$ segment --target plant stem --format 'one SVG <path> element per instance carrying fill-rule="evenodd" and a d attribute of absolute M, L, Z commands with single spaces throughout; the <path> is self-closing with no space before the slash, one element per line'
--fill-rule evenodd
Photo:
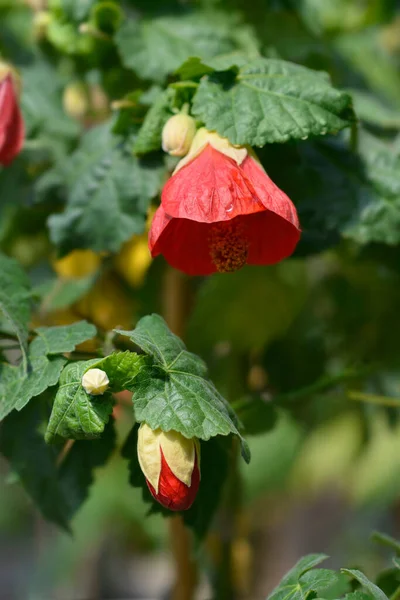
<path fill-rule="evenodd" d="M 176 581 L 173 593 L 172 600 L 193 600 L 197 585 L 198 577 L 197 566 L 192 556 L 192 547 L 190 535 L 184 525 L 182 517 L 177 515 L 169 519 L 171 547 L 176 566 Z M 168 267 L 165 274 L 163 293 L 163 314 L 172 332 L 181 337 L 184 333 L 187 310 L 187 298 L 186 277 L 181 273 Z"/>

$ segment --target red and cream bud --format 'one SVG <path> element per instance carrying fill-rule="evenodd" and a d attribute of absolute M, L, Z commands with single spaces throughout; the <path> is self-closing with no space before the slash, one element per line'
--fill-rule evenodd
<path fill-rule="evenodd" d="M 176 431 L 165 432 L 160 429 L 153 430 L 145 423 L 141 424 L 138 434 L 138 457 L 141 468 L 145 476 L 148 487 L 152 495 L 160 504 L 173 511 L 180 511 L 189 509 L 195 499 L 200 484 L 200 446 L 197 438 L 188 439 Z"/>
<path fill-rule="evenodd" d="M 22 148 L 25 132 L 24 124 L 19 106 L 20 81 L 18 76 L 12 68 L 4 62 L 0 61 L 0 165 L 6 166 L 15 158 Z"/>
<path fill-rule="evenodd" d="M 182 113 L 173 116 L 165 123 L 162 133 L 162 146 L 163 150 L 173 156 L 181 157 L 186 155 L 189 151 L 194 137 L 196 133 L 196 127 L 195 120 L 190 116 L 182 112 Z"/>

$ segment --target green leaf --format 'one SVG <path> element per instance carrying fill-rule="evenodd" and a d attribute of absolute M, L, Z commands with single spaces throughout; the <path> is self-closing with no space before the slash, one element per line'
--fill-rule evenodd
<path fill-rule="evenodd" d="M 0 253 L 0 310 L 10 324 L 18 339 L 21 349 L 23 357 L 24 368 L 25 372 L 27 368 L 27 352 L 28 324 L 30 317 L 30 287 L 29 280 L 17 261 L 6 256 Z"/>
<path fill-rule="evenodd" d="M 96 336 L 96 327 L 85 321 L 80 321 L 70 325 L 51 327 L 40 327 L 35 330 L 38 336 L 31 345 L 32 350 L 38 355 L 41 353 L 48 355 L 65 353 L 66 352 L 72 352 L 76 346 Z"/>
<path fill-rule="evenodd" d="M 309 555 L 302 558 L 286 575 L 268 597 L 268 600 L 304 600 L 310 592 L 314 592 L 318 593 L 336 583 L 338 579 L 338 575 L 333 571 L 326 569 L 314 569 L 314 567 L 326 559 L 328 556 L 321 554 Z"/>
<path fill-rule="evenodd" d="M 135 393 L 134 409 L 137 422 L 145 421 L 153 429 L 160 428 L 165 431 L 174 430 L 178 431 L 188 438 L 195 437 L 205 440 L 217 435 L 227 435 L 231 433 L 239 436 L 242 442 L 242 452 L 245 459 L 249 460 L 248 448 L 238 430 L 238 423 L 235 415 L 229 405 L 219 393 L 211 381 L 206 378 L 207 371 L 206 366 L 200 358 L 187 351 L 182 341 L 169 330 L 164 320 L 158 314 L 141 318 L 134 332 L 118 331 L 121 335 L 126 335 L 146 353 L 153 358 L 153 365 L 142 368 L 136 378 L 132 389 Z"/>
<path fill-rule="evenodd" d="M 110 391 L 117 392 L 127 389 L 132 389 L 134 385 L 134 381 L 141 368 L 150 362 L 146 357 L 127 350 L 124 352 L 115 352 L 100 360 L 91 364 L 86 370 L 93 368 L 99 368 L 106 372 L 110 382 Z"/>
<path fill-rule="evenodd" d="M 34 287 L 32 293 L 35 297 L 39 296 L 46 308 L 46 310 L 53 311 L 69 307 L 80 299 L 90 291 L 98 276 L 98 272 L 78 279 L 63 279 L 57 278 L 45 281 L 44 283 Z"/>
<path fill-rule="evenodd" d="M 158 194 L 165 171 L 163 165 L 155 161 L 144 162 L 129 154 L 120 139 L 112 134 L 112 125 L 109 123 L 93 129 L 84 136 L 80 147 L 64 164 L 60 165 L 68 192 L 67 206 L 64 213 L 52 215 L 49 219 L 50 234 L 53 241 L 63 255 L 76 248 L 90 248 L 96 252 L 105 251 L 117 252 L 123 243 L 134 234 L 140 233 L 144 230 L 146 214 L 150 200 Z"/>
<path fill-rule="evenodd" d="M 376 531 L 371 534 L 371 540 L 377 543 L 390 548 L 395 551 L 396 555 L 400 556 L 400 542 L 392 537 L 386 534 Z"/>
<path fill-rule="evenodd" d="M 278 415 L 275 404 L 274 406 L 271 401 L 265 400 L 260 396 L 256 395 L 252 395 L 244 398 L 234 404 L 234 408 L 245 430 L 248 435 L 256 435 L 273 429 L 276 424 Z"/>
<path fill-rule="evenodd" d="M 146 115 L 144 121 L 133 146 L 133 151 L 137 154 L 144 154 L 153 151 L 161 149 L 161 136 L 164 125 L 170 116 L 172 116 L 171 107 L 171 100 L 174 94 L 172 89 L 167 89 L 159 95 Z"/>
<path fill-rule="evenodd" d="M 65 14 L 68 18 L 78 22 L 82 21 L 88 17 L 90 10 L 98 0 L 61 0 L 61 6 Z"/>
<path fill-rule="evenodd" d="M 350 89 L 346 91 L 352 95 L 354 106 L 357 117 L 366 122 L 383 128 L 392 129 L 400 129 L 400 112 L 388 106 L 384 103 L 376 96 L 368 92 L 360 90 Z"/>
<path fill-rule="evenodd" d="M 12 470 L 17 473 L 19 479 L 26 490 L 40 510 L 45 518 L 58 524 L 62 527 L 68 529 L 68 513 L 67 500 L 58 483 L 56 462 L 58 453 L 57 448 L 47 446 L 39 430 L 43 419 L 41 403 L 37 400 L 29 405 L 20 413 L 15 412 L 8 416 L 2 423 L 0 435 L 0 451 L 9 462 Z"/>
<path fill-rule="evenodd" d="M 115 38 L 124 65 L 132 69 L 142 78 L 157 81 L 163 81 L 168 74 L 173 72 L 190 56 L 197 56 L 204 60 L 217 55 L 230 52 L 243 46 L 237 36 L 239 28 L 237 16 L 214 12 L 210 13 L 192 12 L 174 16 L 163 16 L 150 19 L 136 20 L 128 20 L 121 28 Z"/>
<path fill-rule="evenodd" d="M 199 489 L 195 501 L 190 509 L 183 513 L 183 518 L 186 525 L 191 528 L 198 539 L 203 539 L 209 528 L 219 505 L 223 488 L 228 472 L 230 463 L 229 444 L 225 438 L 221 438 L 217 436 L 206 442 L 201 441 L 201 477 Z"/>
<path fill-rule="evenodd" d="M 206 77 L 201 81 L 193 102 L 193 114 L 203 121 L 208 129 L 215 130 L 234 144 L 248 144 L 258 146 L 276 142 L 285 142 L 291 139 L 299 139 L 336 132 L 348 126 L 353 118 L 350 95 L 333 88 L 326 73 L 311 70 L 296 64 L 276 59 L 259 58 L 240 68 L 235 80 L 227 81 L 226 76 L 216 74 Z"/>
<path fill-rule="evenodd" d="M 42 327 L 37 329 L 38 336 L 30 343 L 28 354 L 29 370 L 25 375 L 22 365 L 18 366 L 2 365 L 0 367 L 2 374 L 0 385 L 0 420 L 14 409 L 20 410 L 34 397 L 39 395 L 48 388 L 57 384 L 62 370 L 68 360 L 59 354 L 70 352 L 79 344 L 93 337 L 96 332 L 95 326 L 83 321 L 67 326 L 49 327 Z"/>
<path fill-rule="evenodd" d="M 64 112 L 62 102 L 62 94 L 66 83 L 60 76 L 57 70 L 51 67 L 48 62 L 38 60 L 21 71 L 21 76 L 23 83 L 23 91 L 21 101 L 22 109 L 27 131 L 27 136 L 39 136 L 46 137 L 49 141 L 49 147 L 54 149 L 63 140 L 68 141 L 79 134 L 79 125 Z"/>
<path fill-rule="evenodd" d="M 106 462 L 114 449 L 116 438 L 113 422 L 108 423 L 101 440 L 76 441 L 58 466 L 61 449 L 45 443 L 42 429 L 45 413 L 41 399 L 37 399 L 20 412 L 9 415 L 2 423 L 0 435 L 0 451 L 10 463 L 10 467 L 45 518 L 68 530 L 68 522 L 87 497 L 89 488 L 93 481 L 93 470 Z"/>
<path fill-rule="evenodd" d="M 94 6 L 97 0 L 62 0 L 61 3 L 62 8 L 65 14 L 68 18 L 78 22 L 82 21 L 88 17 L 91 7 Z"/>
<path fill-rule="evenodd" d="M 387 596 L 383 592 L 380 588 L 370 581 L 362 572 L 358 570 L 348 569 L 341 569 L 341 571 L 349 575 L 357 580 L 371 595 L 373 599 L 380 600 L 388 600 Z"/>
<path fill-rule="evenodd" d="M 61 481 L 62 488 L 65 494 L 65 500 L 68 506 L 67 513 L 68 519 L 70 519 L 87 498 L 90 487 L 94 480 L 94 469 L 102 466 L 107 462 L 114 450 L 116 445 L 116 432 L 114 426 L 114 422 L 111 418 L 104 430 L 101 438 L 92 440 L 83 440 L 75 441 L 60 466 L 58 475 Z"/>
<path fill-rule="evenodd" d="M 60 378 L 58 391 L 56 395 L 45 437 L 47 443 L 56 442 L 59 438 L 74 439 L 92 439 L 100 436 L 109 420 L 113 405 L 113 399 L 111 393 L 107 392 L 99 396 L 89 395 L 83 388 L 81 383 L 82 377 L 86 370 L 98 360 L 82 361 L 70 364 L 65 367 Z"/>

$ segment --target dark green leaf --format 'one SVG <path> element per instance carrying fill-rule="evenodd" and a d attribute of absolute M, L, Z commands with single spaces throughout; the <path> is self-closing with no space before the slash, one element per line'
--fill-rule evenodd
<path fill-rule="evenodd" d="M 27 352 L 28 324 L 30 317 L 30 287 L 28 278 L 18 263 L 18 262 L 0 253 L 0 310 L 6 318 L 17 336 L 22 351 L 25 371 L 27 367 Z"/>
<path fill-rule="evenodd" d="M 38 336 L 31 345 L 31 349 L 36 355 L 43 353 L 47 355 L 60 354 L 73 351 L 76 346 L 92 338 L 96 335 L 96 330 L 95 326 L 85 321 L 80 321 L 70 325 L 51 327 L 40 327 L 35 330 Z"/>
<path fill-rule="evenodd" d="M 83 375 L 90 365 L 97 363 L 96 359 L 89 361 L 82 361 L 70 364 L 65 367 L 60 378 L 58 391 L 56 395 L 45 437 L 47 443 L 56 442 L 59 438 L 74 439 L 92 439 L 100 436 L 109 420 L 113 405 L 112 395 L 108 392 L 98 396 L 89 395 L 82 386 L 81 380 Z"/>
<path fill-rule="evenodd" d="M 44 517 L 55 522 L 64 528 L 68 528 L 68 511 L 67 500 L 59 485 L 56 464 L 58 452 L 56 448 L 47 446 L 39 429 L 43 421 L 42 406 L 38 398 L 19 413 L 14 412 L 2 422 L 0 433 L 0 451 L 9 462 L 12 470 L 17 473 L 19 479 L 24 487 L 41 511 Z"/>
<path fill-rule="evenodd" d="M 217 55 L 230 52 L 241 47 L 241 41 L 237 39 L 239 27 L 236 16 L 219 13 L 199 13 L 194 12 L 175 16 L 163 16 L 147 20 L 129 20 L 121 28 L 116 37 L 117 45 L 124 65 L 132 69 L 142 78 L 157 81 L 163 81 L 168 74 L 174 72 L 189 56 L 197 56 L 204 60 Z"/>
<path fill-rule="evenodd" d="M 65 213 L 50 216 L 49 223 L 51 237 L 63 254 L 77 248 L 90 248 L 95 251 L 106 251 L 117 252 L 123 243 L 133 235 L 143 231 L 149 202 L 158 193 L 165 172 L 163 165 L 157 162 L 144 162 L 129 154 L 120 139 L 112 134 L 112 128 L 109 123 L 98 127 L 86 134 L 80 147 L 65 164 L 60 165 L 68 191 L 68 198 Z"/>
<path fill-rule="evenodd" d="M 135 379 L 133 389 L 135 396 L 134 406 L 137 422 L 145 421 L 153 429 L 160 428 L 166 431 L 173 430 L 178 431 L 188 438 L 195 437 L 205 440 L 217 435 L 237 434 L 241 439 L 244 459 L 249 460 L 248 448 L 239 434 L 237 419 L 229 405 L 218 392 L 212 382 L 206 378 L 207 368 L 200 358 L 186 350 L 182 341 L 170 332 L 164 320 L 158 314 L 142 318 L 133 332 L 117 331 L 123 335 L 127 335 L 143 350 L 154 359 L 153 366 L 143 367 Z"/>
<path fill-rule="evenodd" d="M 280 60 L 259 58 L 240 68 L 235 81 L 227 82 L 225 76 L 212 75 L 202 80 L 194 98 L 193 107 L 193 114 L 202 120 L 208 129 L 215 130 L 234 144 L 248 144 L 258 146 L 276 142 L 284 142 L 290 139 L 305 139 L 311 135 L 315 136 L 336 132 L 345 127 L 349 126 L 352 115 L 350 95 L 333 88 L 326 73 L 314 71 L 293 63 Z"/>
<path fill-rule="evenodd" d="M 161 135 L 164 124 L 172 114 L 171 109 L 171 99 L 173 96 L 173 90 L 167 89 L 159 95 L 150 109 L 147 114 L 133 146 L 133 151 L 137 154 L 144 154 L 153 151 L 161 149 Z"/>
<path fill-rule="evenodd" d="M 107 462 L 115 448 L 116 442 L 116 433 L 113 420 L 111 418 L 104 430 L 103 434 L 100 439 L 75 441 L 60 465 L 58 475 L 61 481 L 62 490 L 65 494 L 65 500 L 68 506 L 68 518 L 70 519 L 87 498 L 90 487 L 94 479 L 94 469 L 102 466 Z"/>

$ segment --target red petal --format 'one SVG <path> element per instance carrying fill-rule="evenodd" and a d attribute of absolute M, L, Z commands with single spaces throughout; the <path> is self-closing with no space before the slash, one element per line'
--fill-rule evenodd
<path fill-rule="evenodd" d="M 24 124 L 20 110 L 18 105 L 17 98 L 10 74 L 0 85 L 0 164 L 7 165 L 13 160 L 20 151 L 23 144 L 25 132 Z"/>
<path fill-rule="evenodd" d="M 166 215 L 161 205 L 155 214 L 149 236 L 149 246 L 153 257 L 162 254 L 170 265 L 190 275 L 208 275 L 217 271 L 217 266 L 211 261 L 210 242 L 213 227 L 219 224 L 209 224 L 183 219 L 174 218 Z M 300 236 L 300 230 L 289 221 L 270 211 L 266 210 L 257 214 L 236 217 L 231 223 L 237 222 L 249 242 L 247 263 L 263 265 L 274 264 L 291 255 L 295 248 Z"/>
<path fill-rule="evenodd" d="M 161 450 L 161 457 L 162 463 L 159 481 L 159 490 L 157 495 L 155 490 L 151 484 L 146 480 L 149 489 L 152 495 L 157 501 L 170 510 L 175 511 L 180 511 L 189 509 L 195 499 L 199 487 L 200 479 L 200 472 L 198 466 L 197 453 L 196 456 L 191 481 L 191 486 L 189 487 L 174 475 L 168 465 Z"/>
<path fill-rule="evenodd" d="M 246 176 L 250 182 L 256 193 L 258 198 L 264 207 L 290 222 L 299 230 L 299 222 L 296 209 L 289 197 L 274 183 L 254 158 L 248 155 L 243 162 L 241 166 L 241 170 Z"/>
<path fill-rule="evenodd" d="M 252 186 L 235 161 L 218 151 L 208 144 L 193 160 L 171 177 L 164 187 L 162 194 L 162 205 L 166 213 L 174 217 L 185 218 L 200 222 L 209 223 L 229 220 L 239 215 L 249 214 L 264 210 L 264 206 L 259 200 Z"/>
<path fill-rule="evenodd" d="M 210 228 L 208 224 L 186 219 L 176 219 L 167 215 L 161 205 L 154 215 L 149 236 L 149 247 L 153 257 L 162 254 L 170 265 L 190 275 L 207 275 L 216 272 L 216 268 L 211 259 L 209 247 L 209 238 Z"/>

